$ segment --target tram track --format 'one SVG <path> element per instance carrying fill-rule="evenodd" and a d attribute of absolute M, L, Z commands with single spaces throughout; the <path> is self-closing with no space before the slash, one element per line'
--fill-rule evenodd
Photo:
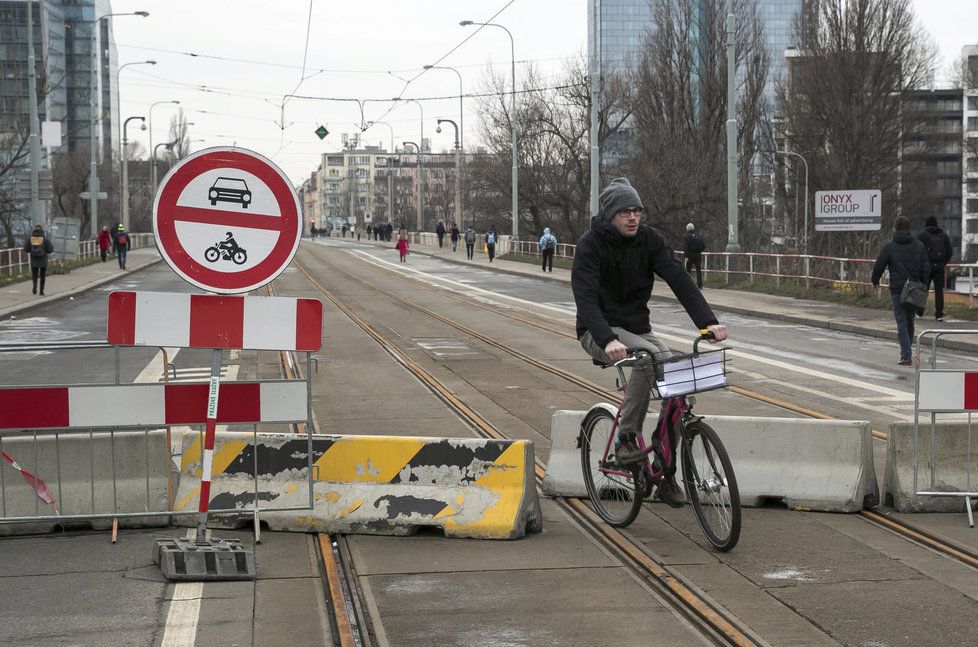
<path fill-rule="evenodd" d="M 371 647 L 368 618 L 362 603 L 362 595 L 356 582 L 345 541 L 342 535 L 333 536 L 327 533 L 317 533 L 316 547 L 319 556 L 323 589 L 329 608 L 329 616 L 335 644 L 341 647 Z M 291 380 L 300 377 L 299 365 L 293 351 L 278 351 L 279 371 L 284 378 Z M 306 433 L 305 424 L 299 423 L 292 426 L 294 433 L 302 435 Z M 274 287 L 269 283 L 267 290 L 269 296 L 275 296 Z M 313 433 L 317 433 L 316 425 L 313 419 Z"/>
<path fill-rule="evenodd" d="M 621 559 L 622 563 L 662 597 L 675 612 L 683 617 L 709 640 L 717 644 L 744 646 L 768 644 L 748 627 L 676 571 L 655 558 L 626 532 L 605 525 L 582 501 L 575 499 L 558 499 L 557 504 L 573 519 L 598 541 Z M 322 286 L 302 264 L 296 264 L 299 270 L 313 286 L 426 387 L 481 437 L 505 440 L 510 439 L 488 420 L 458 398 L 439 380 L 397 347 L 393 340 L 384 336 L 331 292 Z M 542 483 L 545 472 L 545 465 L 537 457 L 533 473 L 538 484 Z M 486 343 L 501 347 L 496 341 L 485 338 Z"/>
<path fill-rule="evenodd" d="M 617 394 L 578 376 L 535 359 L 470 327 L 436 313 L 367 280 L 346 271 L 325 259 L 319 253 L 315 256 L 345 276 L 402 304 L 461 332 L 521 361 L 567 381 L 606 400 L 619 404 L 622 400 Z M 898 520 L 881 507 L 859 511 L 859 517 L 868 523 L 891 532 L 908 541 L 941 554 L 978 571 L 978 552 L 936 535 L 905 521 Z M 402 282 L 472 308 L 477 308 L 543 331 L 576 341 L 576 336 L 566 330 L 566 325 L 547 316 L 534 313 L 537 320 L 493 307 L 485 303 L 444 290 L 433 288 L 424 282 L 395 273 L 396 278 Z M 731 392 L 813 418 L 831 420 L 838 417 L 810 408 L 784 401 L 744 387 L 729 385 L 726 389 Z M 873 437 L 886 442 L 887 433 L 873 429 Z M 299 270 L 312 282 L 313 278 L 301 263 L 296 263 Z M 544 467 L 538 460 L 537 470 L 541 479 Z M 321 292 L 325 293 L 321 286 L 314 283 Z"/>

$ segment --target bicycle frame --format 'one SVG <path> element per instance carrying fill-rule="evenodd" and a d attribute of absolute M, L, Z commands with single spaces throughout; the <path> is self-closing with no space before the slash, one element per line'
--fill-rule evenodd
<path fill-rule="evenodd" d="M 662 453 L 660 457 L 662 462 L 660 470 L 655 469 L 651 460 L 644 467 L 653 483 L 665 475 L 665 471 L 675 463 L 677 448 L 670 447 L 671 437 L 667 430 L 669 425 L 675 426 L 685 414 L 691 410 L 691 403 L 686 396 L 674 396 L 663 400 L 663 405 L 653 437 L 657 433 L 664 441 L 665 445 L 661 447 Z M 609 455 L 613 453 L 612 446 L 616 437 L 622 409 L 620 404 L 616 409 L 611 430 L 598 469 L 603 473 L 627 477 L 631 472 L 605 467 L 604 463 Z M 642 434 L 637 434 L 637 442 L 640 450 L 647 455 L 655 451 L 654 444 L 646 445 Z M 623 382 L 620 390 L 624 398 L 627 393 L 627 382 Z M 669 459 L 669 463 L 664 462 L 667 455 Z"/>

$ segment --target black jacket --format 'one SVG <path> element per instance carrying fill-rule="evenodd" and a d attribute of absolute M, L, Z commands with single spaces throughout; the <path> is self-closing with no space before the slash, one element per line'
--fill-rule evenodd
<path fill-rule="evenodd" d="M 872 285 L 878 285 L 884 271 L 889 267 L 890 279 L 890 291 L 897 294 L 901 292 L 909 276 L 920 282 L 926 282 L 929 277 L 930 266 L 924 244 L 913 237 L 909 230 L 894 232 L 892 239 L 885 244 L 875 262 L 871 279 Z"/>
<path fill-rule="evenodd" d="M 33 229 L 28 236 L 23 248 L 24 252 L 29 255 L 31 268 L 46 268 L 48 265 L 48 255 L 54 252 L 53 244 L 46 236 L 43 230 Z M 33 246 L 31 238 L 40 236 L 44 240 L 39 247 L 44 253 L 36 255 L 31 253 Z"/>
<path fill-rule="evenodd" d="M 705 248 L 705 243 L 701 236 L 694 231 L 689 231 L 684 234 L 683 240 L 684 248 L 684 257 L 688 259 L 690 258 L 697 259 L 700 257 Z"/>
<path fill-rule="evenodd" d="M 613 325 L 635 334 L 651 332 L 649 302 L 656 273 L 665 280 L 698 328 L 716 324 L 717 320 L 703 296 L 659 231 L 647 225 L 641 225 L 634 239 L 622 237 L 605 218 L 599 215 L 592 218 L 591 227 L 578 241 L 573 261 L 571 282 L 577 308 L 576 328 L 578 339 L 589 330 L 595 343 L 602 347 L 617 337 L 611 329 Z"/>
<path fill-rule="evenodd" d="M 941 270 L 945 267 L 952 257 L 953 249 L 951 242 L 948 236 L 940 227 L 934 226 L 928 226 L 918 235 L 918 239 L 924 244 L 927 251 L 929 262 L 932 270 L 937 271 Z"/>

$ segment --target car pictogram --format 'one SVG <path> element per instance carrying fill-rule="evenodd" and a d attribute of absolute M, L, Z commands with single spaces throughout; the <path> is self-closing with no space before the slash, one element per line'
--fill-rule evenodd
<path fill-rule="evenodd" d="M 223 177 L 218 177 L 208 191 L 208 198 L 212 206 L 216 205 L 218 201 L 239 203 L 244 208 L 248 208 L 252 198 L 251 192 L 248 188 L 247 184 L 244 179 Z"/>

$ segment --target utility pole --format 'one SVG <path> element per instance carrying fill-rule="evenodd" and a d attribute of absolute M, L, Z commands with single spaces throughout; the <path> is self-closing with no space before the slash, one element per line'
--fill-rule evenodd
<path fill-rule="evenodd" d="M 28 58 L 29 108 L 30 185 L 31 219 L 31 226 L 42 223 L 47 225 L 43 206 L 39 198 L 39 174 L 41 163 L 36 81 L 35 57 L 34 53 L 33 32 L 32 0 L 27 0 L 27 36 Z"/>
<path fill-rule="evenodd" d="M 593 30 L 591 47 L 593 52 L 590 60 L 591 92 L 590 158 L 590 212 L 592 217 L 598 214 L 599 180 L 600 164 L 599 129 L 598 113 L 600 101 L 601 54 L 600 49 L 600 0 L 592 0 L 592 22 Z"/>
<path fill-rule="evenodd" d="M 727 159 L 728 241 L 725 252 L 730 253 L 739 253 L 741 249 L 739 243 L 738 216 L 737 156 L 736 89 L 736 45 L 735 22 L 733 6 L 733 0 L 726 0 L 727 13 L 726 20 L 727 52 L 727 115 L 726 126 L 727 148 Z"/>

